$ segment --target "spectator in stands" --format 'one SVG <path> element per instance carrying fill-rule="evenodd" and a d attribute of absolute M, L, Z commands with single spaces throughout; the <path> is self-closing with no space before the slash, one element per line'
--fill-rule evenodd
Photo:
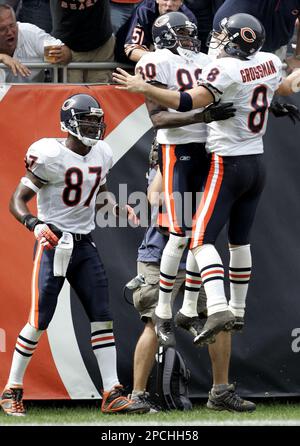
<path fill-rule="evenodd" d="M 16 17 L 18 21 L 33 24 L 44 30 L 48 33 L 50 33 L 52 29 L 52 20 L 50 8 L 50 4 L 49 0 L 8 0 L 4 2 L 0 0 L 0 5 L 5 3 L 13 7 L 16 13 Z"/>
<path fill-rule="evenodd" d="M 115 38 L 113 34 L 110 16 L 110 5 L 109 0 L 103 0 L 95 2 L 88 0 L 84 0 L 80 2 L 75 2 L 71 0 L 65 0 L 62 2 L 59 0 L 50 0 L 53 25 L 53 29 L 52 34 L 66 43 L 72 51 L 72 62 L 114 62 L 114 54 Z M 101 82 L 106 83 L 110 81 L 111 77 L 111 72 L 106 70 L 71 70 L 68 74 L 68 81 L 75 83 L 97 83 Z"/>
<path fill-rule="evenodd" d="M 1 81 L 17 83 L 20 82 L 42 82 L 44 74 L 43 70 L 29 70 L 24 63 L 29 62 L 44 62 L 44 41 L 49 40 L 55 44 L 59 45 L 55 50 L 51 50 L 51 54 L 57 59 L 55 63 L 66 64 L 71 60 L 71 50 L 60 40 L 56 39 L 48 34 L 43 30 L 31 24 L 17 22 L 13 8 L 8 5 L 0 5 L 0 62 L 6 65 L 10 69 L 6 74 L 6 70 L 1 70 L 0 77 Z"/>
<path fill-rule="evenodd" d="M 119 29 L 131 16 L 133 11 L 137 4 L 141 2 L 141 0 L 110 0 L 111 18 L 112 25 L 115 36 Z"/>
<path fill-rule="evenodd" d="M 152 30 L 152 26 L 157 17 L 168 12 L 175 11 L 183 12 L 195 25 L 197 22 L 196 18 L 192 12 L 183 4 L 182 0 L 144 0 L 136 9 L 132 17 L 129 31 L 127 35 L 124 47 L 126 55 L 131 61 L 136 62 L 145 54 L 145 52 L 153 49 Z"/>
<path fill-rule="evenodd" d="M 208 36 L 212 29 L 214 15 L 217 10 L 225 0 L 185 0 L 185 4 L 194 14 L 197 20 L 198 32 L 198 38 L 201 42 L 201 52 L 207 53 L 208 49 L 206 44 Z"/>
<path fill-rule="evenodd" d="M 220 23 L 223 18 L 232 16 L 233 14 L 242 12 L 250 14 L 261 20 L 266 32 L 266 39 L 261 51 L 274 52 L 282 61 L 286 59 L 287 46 L 293 35 L 296 21 L 300 14 L 300 0 L 266 0 L 262 1 L 244 0 L 226 0 L 218 10 L 215 15 L 213 23 L 213 30 L 220 33 Z M 300 57 L 300 37 L 298 31 L 297 42 L 294 56 L 289 60 L 289 64 L 300 66 L 300 61 L 296 62 Z"/>

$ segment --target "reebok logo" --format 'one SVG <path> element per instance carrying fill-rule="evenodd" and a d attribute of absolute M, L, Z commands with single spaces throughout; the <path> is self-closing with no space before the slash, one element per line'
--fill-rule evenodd
<path fill-rule="evenodd" d="M 189 156 L 183 156 L 183 155 L 179 157 L 180 161 L 187 161 L 191 160 L 191 157 Z"/>

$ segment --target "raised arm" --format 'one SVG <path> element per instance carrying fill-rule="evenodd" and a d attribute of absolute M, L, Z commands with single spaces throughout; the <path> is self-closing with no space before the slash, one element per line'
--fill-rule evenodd
<path fill-rule="evenodd" d="M 123 90 L 144 94 L 148 98 L 165 107 L 174 109 L 180 111 L 188 111 L 197 108 L 204 107 L 214 102 L 214 97 L 207 89 L 201 86 L 193 88 L 187 92 L 179 92 L 160 88 L 145 82 L 140 74 L 131 75 L 121 68 L 117 68 L 117 72 L 113 74 L 115 81 L 121 85 L 115 88 Z"/>

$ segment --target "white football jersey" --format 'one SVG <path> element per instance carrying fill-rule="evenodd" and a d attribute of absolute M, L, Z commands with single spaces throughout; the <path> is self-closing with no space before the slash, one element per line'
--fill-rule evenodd
<path fill-rule="evenodd" d="M 202 71 L 202 78 L 198 84 L 204 85 L 212 92 L 216 101 L 233 102 L 236 109 L 235 117 L 229 119 L 208 124 L 209 132 L 206 147 L 208 152 L 215 152 L 220 155 L 229 156 L 263 153 L 263 144 L 262 137 L 266 130 L 268 115 L 268 108 L 281 81 L 282 62 L 275 54 L 259 52 L 247 61 L 229 57 L 216 59 Z"/>
<path fill-rule="evenodd" d="M 205 54 L 201 53 L 196 54 L 189 51 L 186 56 L 174 54 L 169 49 L 159 49 L 153 52 L 147 52 L 139 61 L 136 66 L 136 72 L 140 72 L 146 81 L 156 81 L 164 85 L 171 90 L 187 90 L 197 86 L 197 81 L 201 75 L 202 69 L 211 62 L 211 58 Z M 164 129 L 159 129 L 157 133 L 157 141 L 161 144 L 181 144 L 197 142 L 205 142 L 207 134 L 206 124 L 198 123 L 176 128 Z M 178 113 L 172 109 L 169 109 L 171 113 Z"/>
<path fill-rule="evenodd" d="M 95 202 L 100 186 L 106 183 L 106 176 L 113 164 L 112 152 L 107 143 L 100 141 L 92 147 L 88 155 L 82 156 L 68 149 L 65 144 L 66 139 L 44 138 L 32 144 L 29 148 L 26 155 L 26 163 L 29 170 L 44 183 L 37 195 L 38 218 L 47 223 L 52 223 L 62 231 L 85 234 L 91 232 L 95 227 Z"/>

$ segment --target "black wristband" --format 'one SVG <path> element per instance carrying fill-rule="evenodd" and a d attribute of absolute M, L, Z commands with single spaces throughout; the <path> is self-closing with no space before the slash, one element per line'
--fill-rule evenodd
<path fill-rule="evenodd" d="M 189 93 L 184 92 L 180 92 L 180 101 L 179 106 L 177 109 L 177 111 L 182 112 L 184 112 L 192 110 L 193 106 L 193 103 L 192 98 Z"/>
<path fill-rule="evenodd" d="M 40 220 L 36 217 L 31 214 L 27 214 L 27 215 L 22 216 L 21 221 L 24 226 L 30 231 L 33 231 L 36 225 L 39 224 L 43 224 L 43 221 Z"/>

